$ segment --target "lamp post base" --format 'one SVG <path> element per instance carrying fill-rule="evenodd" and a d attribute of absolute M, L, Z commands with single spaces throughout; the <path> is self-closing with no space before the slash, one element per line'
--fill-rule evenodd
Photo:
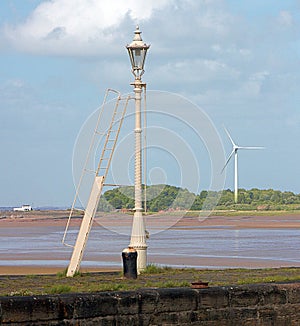
<path fill-rule="evenodd" d="M 142 248 L 135 248 L 135 249 L 137 252 L 137 274 L 139 275 L 142 271 L 146 269 L 147 263 L 147 246 L 146 246 Z"/>
<path fill-rule="evenodd" d="M 130 247 L 134 248 L 137 252 L 137 270 L 138 274 L 146 268 L 147 264 L 147 253 L 146 234 L 144 220 L 144 216 L 143 216 L 141 211 L 137 211 L 134 213 L 133 220 L 133 225 L 132 229 L 131 240 L 129 246 Z"/>

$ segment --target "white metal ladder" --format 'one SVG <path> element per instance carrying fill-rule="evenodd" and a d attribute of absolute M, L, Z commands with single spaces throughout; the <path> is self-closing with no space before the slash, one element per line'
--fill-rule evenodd
<path fill-rule="evenodd" d="M 88 151 L 85 163 L 79 181 L 65 230 L 62 241 L 63 245 L 74 247 L 73 252 L 67 272 L 67 277 L 72 277 L 79 269 L 94 217 L 97 211 L 98 206 L 104 182 L 108 173 L 110 165 L 124 118 L 130 97 L 122 98 L 119 92 L 112 89 L 108 89 L 105 94 L 104 100 L 101 108 L 99 111 L 97 122 Z M 76 241 L 74 246 L 66 243 L 66 237 L 72 216 L 73 216 L 83 178 L 86 173 L 94 173 L 94 180 L 81 224 Z M 98 136 L 104 134 L 99 132 L 99 128 L 100 122 L 105 106 L 108 95 L 111 91 L 118 94 L 116 103 L 113 109 L 110 124 L 105 135 L 105 139 L 98 165 L 96 170 L 92 171 L 87 168 L 91 153 Z M 120 106 L 120 101 L 125 101 L 124 106 Z"/>

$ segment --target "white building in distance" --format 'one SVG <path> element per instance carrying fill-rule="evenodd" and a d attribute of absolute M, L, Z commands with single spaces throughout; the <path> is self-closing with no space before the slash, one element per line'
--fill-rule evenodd
<path fill-rule="evenodd" d="M 13 211 L 19 211 L 23 212 L 27 211 L 31 211 L 33 210 L 31 206 L 32 205 L 22 205 L 22 207 L 19 207 L 13 208 Z"/>

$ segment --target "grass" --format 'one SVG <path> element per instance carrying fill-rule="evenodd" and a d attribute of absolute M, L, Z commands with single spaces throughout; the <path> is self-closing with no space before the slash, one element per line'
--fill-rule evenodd
<path fill-rule="evenodd" d="M 72 292 L 72 287 L 67 285 L 61 284 L 59 285 L 53 286 L 49 289 L 49 293 L 52 294 L 60 294 L 65 293 L 74 292 L 74 289 Z"/>
<path fill-rule="evenodd" d="M 56 275 L 59 277 L 66 277 L 67 273 L 67 268 L 62 271 L 57 273 Z M 79 271 L 77 271 L 75 272 L 73 277 L 76 277 L 84 275 Z"/>
<path fill-rule="evenodd" d="M 190 287 L 191 282 L 200 281 L 209 282 L 209 286 L 241 285 L 242 284 L 300 281 L 300 268 L 236 269 L 212 270 L 205 269 L 201 270 L 193 269 L 175 269 L 168 267 L 161 267 L 151 263 L 144 272 L 138 276 L 137 280 L 124 279 L 119 272 L 83 273 L 79 273 L 77 277 L 69 278 L 65 276 L 65 270 L 55 275 L 5 276 L 0 276 L 0 296 L 17 296 L 48 294 L 55 294 L 79 292 L 118 291 L 136 290 L 142 288 Z"/>
<path fill-rule="evenodd" d="M 167 266 L 161 267 L 155 264 L 151 263 L 147 265 L 146 269 L 142 271 L 142 274 L 158 274 L 167 272 L 172 270 L 173 269 Z"/>
<path fill-rule="evenodd" d="M 245 278 L 240 280 L 236 283 L 240 285 L 245 284 L 264 283 L 288 282 L 295 281 L 299 281 L 299 275 L 292 276 L 278 275 L 272 275 L 274 276 L 269 276 L 253 277 Z"/>
<path fill-rule="evenodd" d="M 60 278 L 65 277 L 66 277 L 67 272 L 67 268 L 62 271 L 58 272 L 57 272 L 56 276 Z"/>

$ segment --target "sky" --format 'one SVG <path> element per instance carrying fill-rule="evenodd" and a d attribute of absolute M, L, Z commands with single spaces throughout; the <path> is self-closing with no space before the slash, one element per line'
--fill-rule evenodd
<path fill-rule="evenodd" d="M 135 26 L 139 24 L 144 42 L 151 44 L 146 61 L 143 81 L 147 83 L 148 97 L 150 141 L 153 150 L 148 155 L 149 176 L 148 183 L 164 182 L 183 187 L 195 192 L 212 188 L 213 174 L 222 180 L 217 184 L 233 189 L 233 161 L 229 164 L 223 177 L 219 177 L 219 170 L 232 150 L 230 141 L 224 130 L 225 125 L 235 142 L 242 146 L 264 146 L 265 150 L 239 151 L 239 186 L 243 188 L 275 189 L 300 193 L 300 155 L 299 150 L 300 128 L 300 0 L 244 0 L 165 0 L 155 1 L 59 0 L 5 0 L 0 2 L 0 142 L 1 149 L 0 174 L 0 206 L 13 206 L 27 204 L 35 206 L 71 206 L 74 194 L 74 169 L 77 147 L 85 133 L 92 129 L 96 110 L 101 106 L 106 88 L 114 88 L 124 94 L 131 93 L 133 77 L 125 45 L 132 41 Z M 123 160 L 119 153 L 116 171 L 120 179 L 133 183 L 133 162 L 132 155 Z M 126 143 L 134 124 L 133 116 L 129 114 L 120 143 Z M 133 142 L 128 141 L 124 148 L 131 153 Z"/>

